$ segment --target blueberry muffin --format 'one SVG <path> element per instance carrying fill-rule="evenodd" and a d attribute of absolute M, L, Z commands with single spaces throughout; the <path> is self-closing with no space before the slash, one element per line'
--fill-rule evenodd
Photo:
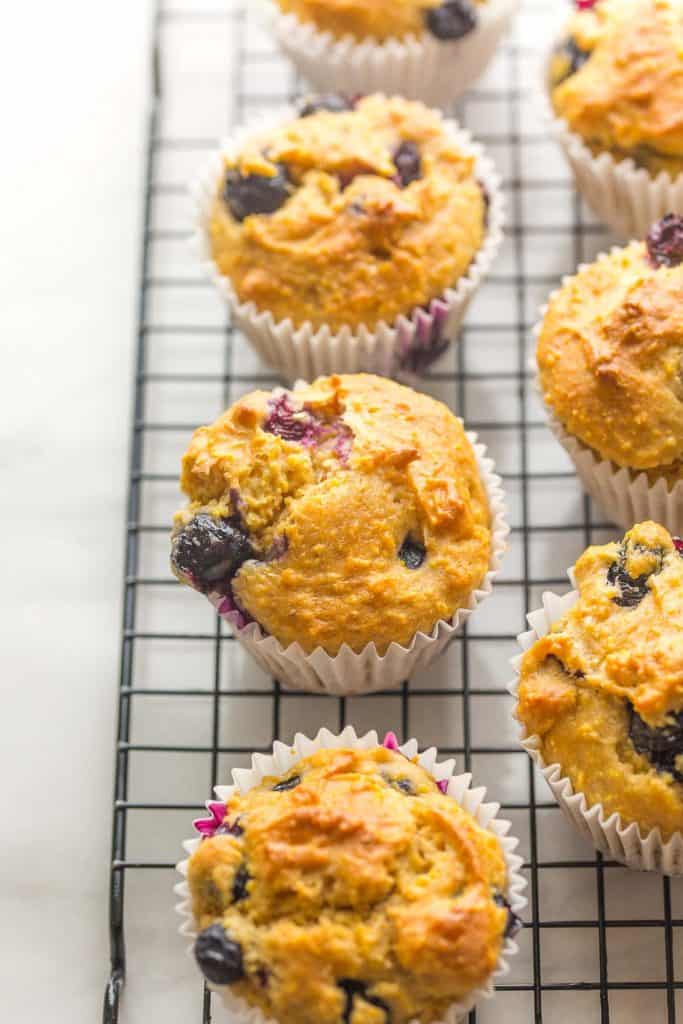
<path fill-rule="evenodd" d="M 299 118 L 248 142 L 236 158 L 228 158 L 209 219 L 208 232 L 212 260 L 221 275 L 229 280 L 238 300 L 270 313 L 276 322 L 289 321 L 295 326 L 373 328 L 381 321 L 389 323 L 438 297 L 466 274 L 485 237 L 486 199 L 475 175 L 475 159 L 453 143 L 438 114 L 417 103 L 374 95 L 353 102 L 337 96 L 322 96 L 306 102 Z"/>
<path fill-rule="evenodd" d="M 646 471 L 652 482 L 664 477 L 670 486 L 683 477 L 683 229 L 683 218 L 669 215 L 652 226 L 647 240 L 616 249 L 570 278 L 550 300 L 539 334 L 536 357 L 544 400 L 567 431 L 603 459 L 636 471 Z"/>
<path fill-rule="evenodd" d="M 321 31 L 328 32 L 336 38 L 351 36 L 357 40 L 372 39 L 378 42 L 421 35 L 426 32 L 441 40 L 452 40 L 461 38 L 476 28 L 478 21 L 478 8 L 487 0 L 375 0 L 369 4 L 366 0 L 276 0 L 282 12 L 296 15 L 302 22 L 311 22 Z"/>
<path fill-rule="evenodd" d="M 683 172 L 683 0 L 581 0 L 569 23 L 567 38 L 559 47 L 550 65 L 551 100 L 555 111 L 595 154 L 608 152 L 618 161 L 628 157 L 654 175 L 666 170 L 673 179 Z"/>
<path fill-rule="evenodd" d="M 521 925 L 507 904 L 508 873 L 498 839 L 442 791 L 431 775 L 397 751 L 381 749 L 322 749 L 298 762 L 284 777 L 268 777 L 244 795 L 234 794 L 225 806 L 211 805 L 215 821 L 196 823 L 205 837 L 189 860 L 187 875 L 197 936 L 193 952 L 209 983 L 226 987 L 281 1024 L 404 1024 L 440 1020 L 446 1008 L 488 982 L 506 939 Z"/>
<path fill-rule="evenodd" d="M 236 610 L 242 624 L 253 620 L 285 646 L 297 641 L 307 653 L 319 647 L 334 656 L 344 642 L 357 652 L 374 640 L 380 654 L 393 642 L 407 645 L 417 631 L 429 632 L 439 619 L 449 619 L 467 600 L 488 572 L 492 544 L 489 507 L 473 449 L 460 423 L 443 404 L 386 379 L 366 374 L 324 378 L 293 391 L 255 392 L 239 400 L 212 425 L 197 430 L 183 459 L 181 486 L 190 501 L 176 516 L 172 545 L 172 568 L 180 579 L 206 594 L 220 595 L 220 613 Z"/>
<path fill-rule="evenodd" d="M 683 829 L 683 555 L 683 542 L 649 520 L 632 528 L 619 543 L 590 547 L 574 566 L 580 600 L 529 649 L 522 660 L 517 715 L 529 734 L 541 737 L 541 753 L 546 765 L 558 763 L 576 791 L 585 794 L 588 805 L 602 804 L 606 817 L 618 812 L 624 826 L 636 821 L 644 834 L 658 827 L 665 840 Z"/>

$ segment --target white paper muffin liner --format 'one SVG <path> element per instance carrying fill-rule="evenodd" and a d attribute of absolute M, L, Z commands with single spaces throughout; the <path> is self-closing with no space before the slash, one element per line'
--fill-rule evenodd
<path fill-rule="evenodd" d="M 625 825 L 617 812 L 607 816 L 602 804 L 589 805 L 583 792 L 575 792 L 569 778 L 563 775 L 560 764 L 546 764 L 542 755 L 542 741 L 538 735 L 527 735 L 522 724 L 520 742 L 541 772 L 563 812 L 585 838 L 604 854 L 634 870 L 657 871 L 667 875 L 683 875 L 683 832 L 677 833 L 664 843 L 659 828 L 643 835 L 637 823 Z M 517 641 L 522 651 L 526 651 L 541 637 L 545 636 L 551 628 L 578 600 L 579 592 L 575 589 L 562 596 L 549 592 L 543 593 L 543 607 L 528 614 L 527 619 L 531 629 L 518 635 Z M 517 705 L 522 655 L 518 655 L 511 661 L 517 675 L 508 688 Z M 574 586 L 573 568 L 566 571 L 570 582 Z"/>
<path fill-rule="evenodd" d="M 257 309 L 253 302 L 240 302 L 228 277 L 221 274 L 212 257 L 208 227 L 215 198 L 224 173 L 224 160 L 236 157 L 247 138 L 270 130 L 297 115 L 291 110 L 283 117 L 253 122 L 243 128 L 212 157 L 191 189 L 194 202 L 195 229 L 193 243 L 205 273 L 213 282 L 229 306 L 234 322 L 246 336 L 264 362 L 275 369 L 289 382 L 335 373 L 371 372 L 410 379 L 433 361 L 455 341 L 470 302 L 491 267 L 503 240 L 504 202 L 500 177 L 481 147 L 453 120 L 444 120 L 444 126 L 460 149 L 475 158 L 475 175 L 488 195 L 488 216 L 484 240 L 467 271 L 453 286 L 431 302 L 428 308 L 418 307 L 408 316 L 403 315 L 391 324 L 381 321 L 371 328 L 346 326 L 335 332 L 325 325 L 316 329 L 309 321 L 297 328 L 290 319 L 277 322 L 270 311 Z"/>
<path fill-rule="evenodd" d="M 270 5 L 274 32 L 281 48 L 292 61 L 301 75 L 319 91 L 353 95 L 380 91 L 397 94 L 443 108 L 454 102 L 485 71 L 519 4 L 519 0 L 491 0 L 478 8 L 479 22 L 475 29 L 459 40 L 441 41 L 426 31 L 418 37 L 412 36 L 404 40 L 392 39 L 382 42 L 372 39 L 359 41 L 350 36 L 339 39 L 309 23 L 299 20 L 294 14 L 283 14 L 275 3 Z"/>
<path fill-rule="evenodd" d="M 613 461 L 602 459 L 589 447 L 568 432 L 552 409 L 543 401 L 550 429 L 569 455 L 584 488 L 608 518 L 627 531 L 637 522 L 653 520 L 664 526 L 675 535 L 683 534 L 683 479 L 671 485 L 662 476 L 652 483 L 645 472 L 618 466 Z M 548 306 L 558 294 L 558 288 L 550 296 L 547 304 L 541 309 L 540 319 L 533 330 L 536 348 Z M 575 274 L 562 278 L 561 287 L 565 286 Z M 544 395 L 538 378 L 536 388 L 542 400 Z M 594 262 L 606 259 L 608 254 L 600 253 Z M 590 264 L 580 264 L 576 273 L 585 270 Z M 610 252 L 619 251 L 615 246 Z"/>
<path fill-rule="evenodd" d="M 477 588 L 473 590 L 466 605 L 458 610 L 450 620 L 439 620 L 429 634 L 417 632 L 408 646 L 392 643 L 383 656 L 379 654 L 373 641 L 357 653 L 345 643 L 334 657 L 319 647 L 308 655 L 297 642 L 285 647 L 273 636 L 265 633 L 255 621 L 240 627 L 240 613 L 219 610 L 226 599 L 220 594 L 208 594 L 209 599 L 240 642 L 266 672 L 275 677 L 287 688 L 317 692 L 326 692 L 334 696 L 356 695 L 395 687 L 415 673 L 431 664 L 444 650 L 476 608 L 492 591 L 507 545 L 509 527 L 505 519 L 505 496 L 500 478 L 494 471 L 494 463 L 486 454 L 486 447 L 477 441 L 477 434 L 468 432 L 466 436 L 473 447 L 480 475 L 486 491 L 491 517 L 491 554 L 489 570 Z"/>
<path fill-rule="evenodd" d="M 560 144 L 572 169 L 577 189 L 595 215 L 617 235 L 626 241 L 636 238 L 645 238 L 652 223 L 669 213 L 683 214 L 683 172 L 674 178 L 664 171 L 655 176 L 629 158 L 618 161 L 607 151 L 595 156 L 580 136 L 571 131 L 566 121 L 555 114 L 549 95 L 549 67 L 554 47 L 552 47 L 543 64 L 542 94 L 545 99 L 545 111 L 553 134 Z"/>
<path fill-rule="evenodd" d="M 519 916 L 528 902 L 523 894 L 527 882 L 520 872 L 524 860 L 514 852 L 519 840 L 508 835 L 510 822 L 497 818 L 499 803 L 485 803 L 486 787 L 472 788 L 472 777 L 470 773 L 454 775 L 455 759 L 439 762 L 437 749 L 432 747 L 420 753 L 414 738 L 396 748 L 409 759 L 417 758 L 417 762 L 438 781 L 448 780 L 447 795 L 456 800 L 479 824 L 498 838 L 506 862 L 508 882 L 505 894 L 513 912 Z M 265 776 L 285 774 L 298 761 L 323 748 L 371 749 L 382 745 L 375 730 L 359 737 L 352 726 L 348 726 L 338 736 L 323 728 L 313 740 L 300 733 L 296 734 L 292 747 L 280 742 L 274 742 L 272 755 L 253 754 L 251 769 L 232 769 L 233 786 L 216 786 L 215 793 L 218 801 L 225 804 L 236 790 L 245 793 L 260 783 Z M 508 959 L 519 950 L 513 939 L 507 938 L 494 972 L 486 985 L 472 992 L 466 1000 L 451 1006 L 441 1021 L 433 1024 L 455 1024 L 478 1001 L 494 996 L 494 979 L 504 977 L 509 971 Z M 209 983 L 209 987 L 221 996 L 233 1024 L 277 1024 L 231 991 L 230 986 L 216 986 Z M 175 886 L 174 891 L 181 898 L 175 909 L 183 919 L 179 931 L 184 938 L 194 940 L 196 936 L 188 883 L 184 881 Z M 190 857 L 200 844 L 201 838 L 194 838 L 182 844 L 189 857 L 177 864 L 177 870 L 186 878 Z M 192 956 L 193 942 L 188 948 L 188 954 Z"/>

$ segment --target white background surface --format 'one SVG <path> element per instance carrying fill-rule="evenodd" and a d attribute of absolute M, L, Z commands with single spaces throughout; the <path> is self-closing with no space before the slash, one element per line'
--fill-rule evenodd
<path fill-rule="evenodd" d="M 0 278 L 0 486 L 2 490 L 2 590 L 0 594 L 2 711 L 0 715 L 0 795 L 3 825 L 0 864 L 0 1017 L 9 1023 L 98 1021 L 107 963 L 106 907 L 127 446 L 145 124 L 148 3 L 134 0 L 106 3 L 65 0 L 59 3 L 14 4 L 5 6 L 0 42 L 0 107 L 2 114 L 0 217 L 3 257 Z"/>

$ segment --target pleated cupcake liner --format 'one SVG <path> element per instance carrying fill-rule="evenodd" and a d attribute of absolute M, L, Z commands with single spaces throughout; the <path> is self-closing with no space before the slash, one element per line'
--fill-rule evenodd
<path fill-rule="evenodd" d="M 651 225 L 668 213 L 683 214 L 683 172 L 674 178 L 664 170 L 655 176 L 629 158 L 618 160 L 609 152 L 594 154 L 579 135 L 571 131 L 566 121 L 556 115 L 550 98 L 549 69 L 554 48 L 560 40 L 556 40 L 543 63 L 543 80 L 541 84 L 545 115 L 551 130 L 563 150 L 573 173 L 577 189 L 595 215 L 624 241 L 645 238 Z"/>
<path fill-rule="evenodd" d="M 430 633 L 417 632 L 407 646 L 393 642 L 382 656 L 373 641 L 357 653 L 345 643 L 334 657 L 321 648 L 307 654 L 298 642 L 284 647 L 274 636 L 266 634 L 256 621 L 244 625 L 242 616 L 224 596 L 215 593 L 207 595 L 220 615 L 231 628 L 236 638 L 266 672 L 275 677 L 287 688 L 315 692 L 325 692 L 333 696 L 357 695 L 396 687 L 418 671 L 424 669 L 440 656 L 481 602 L 491 594 L 506 548 L 510 530 L 506 520 L 505 496 L 500 478 L 495 472 L 494 462 L 486 454 L 486 447 L 477 441 L 477 434 L 467 432 L 467 437 L 473 448 L 480 476 L 485 487 L 491 518 L 491 552 L 489 569 L 481 582 L 472 592 L 466 605 L 456 611 L 449 620 L 438 620 Z"/>
<path fill-rule="evenodd" d="M 663 477 L 651 482 L 646 472 L 618 466 L 610 460 L 603 459 L 593 450 L 569 432 L 544 399 L 540 381 L 537 377 L 535 386 L 542 400 L 550 429 L 571 458 L 583 487 L 607 517 L 625 530 L 630 529 L 635 523 L 650 520 L 658 522 L 675 535 L 683 535 L 683 478 L 672 485 Z M 536 347 L 548 307 L 561 289 L 551 292 L 548 302 L 542 309 L 533 333 Z M 574 275 L 569 275 L 562 278 L 561 287 L 566 286 Z M 601 253 L 594 262 L 607 259 L 609 254 Z M 576 273 L 586 270 L 589 264 L 580 264 Z M 613 247 L 610 254 L 618 251 L 618 247 Z"/>
<path fill-rule="evenodd" d="M 420 753 L 417 740 L 411 739 L 395 748 L 410 759 L 414 759 L 439 782 L 440 788 L 474 818 L 481 827 L 493 833 L 498 839 L 507 869 L 507 886 L 505 895 L 514 913 L 520 915 L 527 903 L 524 893 L 526 880 L 521 873 L 523 859 L 515 853 L 519 839 L 509 836 L 510 822 L 498 818 L 499 803 L 485 802 L 486 787 L 472 787 L 472 773 L 454 775 L 455 760 L 438 761 L 438 750 L 432 747 Z M 224 805 L 235 792 L 245 793 L 259 784 L 264 777 L 285 774 L 300 760 L 321 749 L 372 749 L 382 745 L 375 730 L 359 737 L 352 726 L 347 726 L 340 734 L 334 734 L 322 728 L 312 740 L 299 732 L 295 737 L 292 747 L 280 742 L 274 742 L 272 755 L 253 754 L 251 768 L 232 770 L 233 786 L 216 786 L 215 796 Z M 485 985 L 475 990 L 465 999 L 452 1005 L 440 1020 L 431 1024 L 456 1024 L 477 1002 L 493 998 L 495 979 L 503 979 L 509 972 L 509 959 L 519 951 L 515 939 L 507 938 L 493 974 Z M 233 992 L 229 986 L 215 986 L 209 982 L 209 987 L 220 996 L 234 1024 L 278 1024 Z M 192 940 L 187 953 L 192 955 L 196 929 L 192 913 L 189 886 L 185 880 L 175 885 L 174 891 L 181 898 L 175 908 L 183 920 L 179 930 L 183 938 Z M 190 858 L 201 842 L 201 838 L 194 838 L 182 843 L 188 857 L 177 865 L 177 870 L 186 879 Z M 210 800 L 205 806 L 213 817 Z"/>
<path fill-rule="evenodd" d="M 618 813 L 607 814 L 602 804 L 589 804 L 584 793 L 575 791 L 571 781 L 562 771 L 562 766 L 556 763 L 548 765 L 543 758 L 541 737 L 528 733 L 520 722 L 520 742 L 544 777 L 562 811 L 583 836 L 604 854 L 634 870 L 659 872 L 671 876 L 683 875 L 683 832 L 678 832 L 665 842 L 658 828 L 643 834 L 637 822 L 625 824 Z M 546 635 L 552 627 L 579 599 L 579 591 L 574 589 L 562 596 L 547 591 L 542 595 L 542 607 L 528 614 L 527 619 L 530 629 L 518 635 L 517 642 L 524 653 L 540 638 Z M 510 661 L 517 675 L 507 688 L 515 700 L 516 719 L 522 653 Z M 576 586 L 572 568 L 567 573 L 571 586 Z"/>
<path fill-rule="evenodd" d="M 452 286 L 425 307 L 416 307 L 410 315 L 402 315 L 390 324 L 382 320 L 373 326 L 344 327 L 336 332 L 326 325 L 316 328 L 309 321 L 296 328 L 291 319 L 277 321 L 271 312 L 240 301 L 229 278 L 221 273 L 212 256 L 209 228 L 212 211 L 225 171 L 225 160 L 236 158 L 245 140 L 254 135 L 265 133 L 297 115 L 293 110 L 283 117 L 252 122 L 243 128 L 210 159 L 192 188 L 195 226 L 193 245 L 204 271 L 227 303 L 234 323 L 239 327 L 264 362 L 279 372 L 288 382 L 336 373 L 372 372 L 409 381 L 424 370 L 456 340 L 470 302 L 489 271 L 502 243 L 504 223 L 504 201 L 501 180 L 493 164 L 484 151 L 455 121 L 444 120 L 443 125 L 461 151 L 475 158 L 475 176 L 488 197 L 488 216 L 484 240 L 466 272 Z"/>
<path fill-rule="evenodd" d="M 284 14 L 275 3 L 270 3 L 270 14 L 274 32 L 281 48 L 304 78 L 318 91 L 351 94 L 378 92 L 394 93 L 444 109 L 456 100 L 482 75 L 492 58 L 519 4 L 519 0 L 490 0 L 487 4 L 477 8 L 479 19 L 477 27 L 459 40 L 441 41 L 426 31 L 420 35 L 380 42 L 373 39 L 359 41 L 351 36 L 337 38 L 292 14 Z"/>

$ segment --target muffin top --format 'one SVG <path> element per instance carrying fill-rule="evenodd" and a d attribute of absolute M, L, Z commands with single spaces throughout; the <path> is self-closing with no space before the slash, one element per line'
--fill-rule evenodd
<path fill-rule="evenodd" d="M 608 815 L 618 811 L 625 823 L 638 822 L 645 832 L 657 827 L 667 836 L 683 828 L 683 544 L 652 521 L 636 525 L 621 542 L 588 548 L 574 566 L 580 597 L 576 604 L 528 650 L 522 661 L 517 715 L 529 734 L 540 735 L 545 763 L 559 763 L 576 791 L 585 792 L 589 806 L 600 802 Z"/>
<path fill-rule="evenodd" d="M 647 243 L 637 242 L 613 251 L 571 277 L 550 300 L 539 334 L 537 360 L 544 399 L 568 431 L 604 458 L 636 470 L 655 469 L 679 478 L 683 451 L 683 219 L 670 216 L 653 225 Z"/>
<path fill-rule="evenodd" d="M 484 240 L 486 200 L 475 176 L 475 159 L 454 144 L 439 115 L 419 103 L 374 95 L 352 102 L 337 96 L 314 97 L 302 109 L 302 116 L 278 129 L 251 139 L 237 157 L 227 159 L 210 218 L 209 233 L 213 259 L 220 272 L 229 279 L 239 299 L 271 313 L 276 321 L 290 319 L 297 327 L 308 321 L 315 327 L 374 326 L 380 321 L 390 322 L 439 296 L 465 274 Z"/>
<path fill-rule="evenodd" d="M 188 880 L 198 936 L 194 953 L 206 977 L 216 985 L 232 985 L 233 991 L 282 1024 L 402 1024 L 440 1019 L 446 1007 L 486 983 L 495 967 L 506 935 L 512 934 L 520 923 L 509 910 L 505 861 L 496 835 L 482 828 L 423 768 L 394 750 L 322 749 L 297 763 L 284 778 L 270 777 L 244 795 L 235 792 L 226 805 L 210 805 L 215 822 L 196 823 L 205 837 L 189 861 Z"/>
<path fill-rule="evenodd" d="M 422 35 L 425 31 L 442 40 L 460 39 L 476 27 L 478 18 L 477 9 L 485 0 L 393 0 L 328 0 L 277 0 L 282 12 L 295 14 L 301 21 L 313 23 L 320 30 L 331 33 L 336 39 L 351 35 L 355 40 L 371 39 L 382 41 Z"/>
<path fill-rule="evenodd" d="M 318 646 L 335 655 L 344 643 L 359 651 L 373 640 L 382 653 L 392 641 L 407 645 L 417 631 L 430 632 L 438 619 L 449 619 L 481 582 L 489 567 L 491 548 L 490 513 L 474 453 L 461 424 L 442 403 L 385 379 L 366 374 L 324 378 L 294 391 L 255 392 L 243 398 L 213 424 L 197 430 L 183 459 L 181 486 L 191 502 L 176 515 L 171 564 L 179 578 L 198 589 L 224 597 L 219 611 L 229 611 L 231 603 L 285 645 L 298 641 L 308 653 Z"/>
<path fill-rule="evenodd" d="M 617 159 L 630 157 L 654 174 L 664 170 L 675 177 L 683 171 L 683 0 L 598 0 L 593 5 L 583 3 L 568 24 L 568 40 L 559 47 L 550 69 L 551 96 L 555 110 L 595 152 L 610 151 Z"/>

